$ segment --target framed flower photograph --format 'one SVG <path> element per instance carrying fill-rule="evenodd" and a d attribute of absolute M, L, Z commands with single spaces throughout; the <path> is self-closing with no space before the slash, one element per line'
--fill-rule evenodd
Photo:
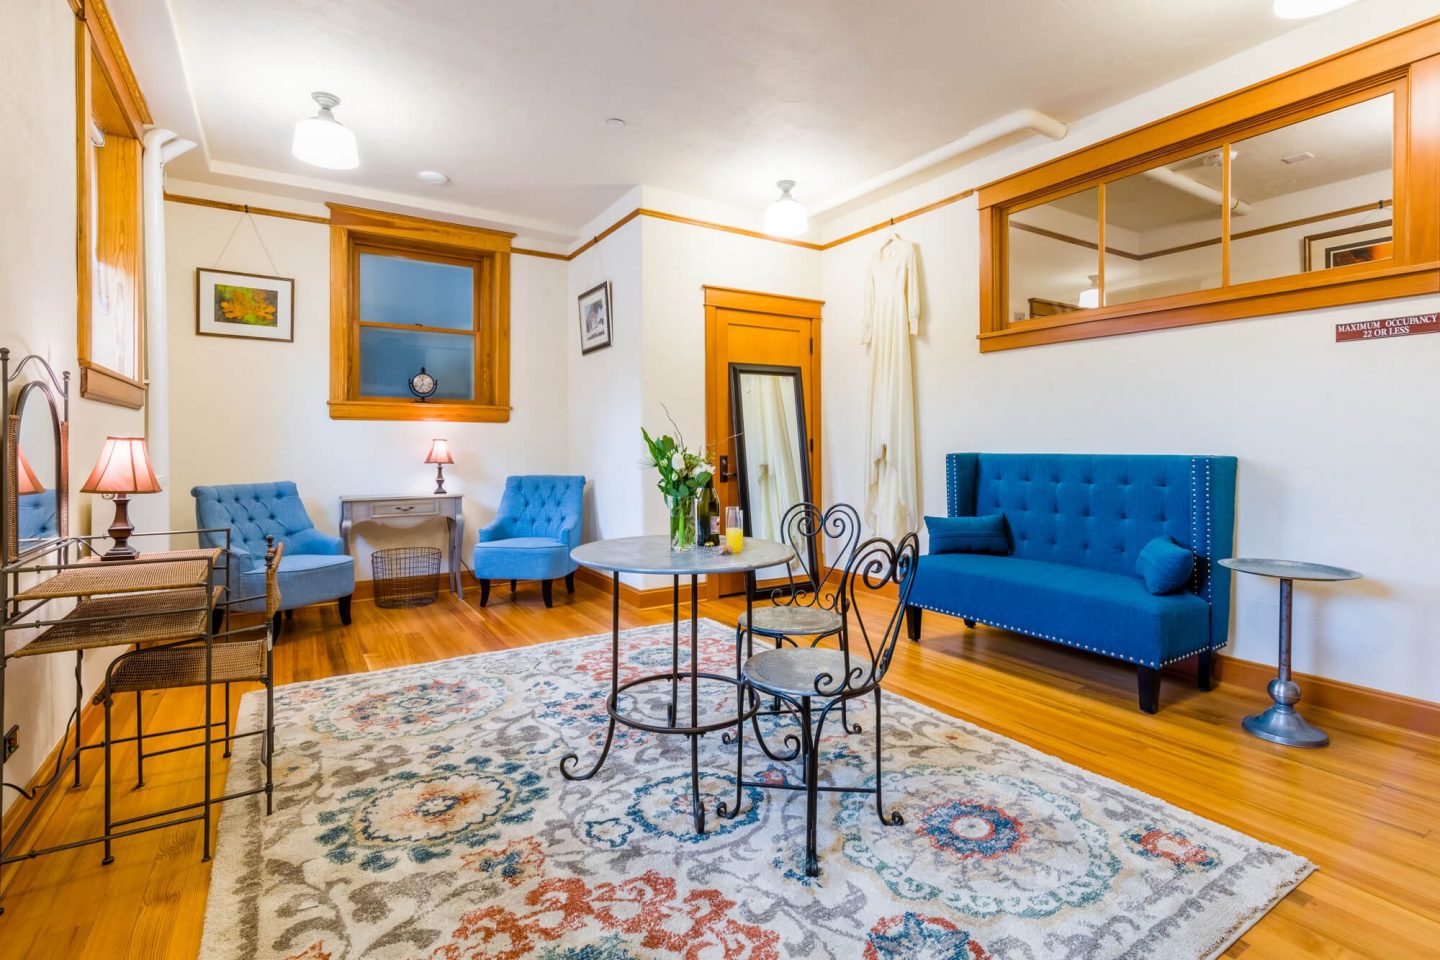
<path fill-rule="evenodd" d="M 610 285 L 607 280 L 578 297 L 581 349 L 583 355 L 612 345 L 612 323 Z"/>
<path fill-rule="evenodd" d="M 196 272 L 197 307 L 196 335 L 290 342 L 294 340 L 293 317 L 294 279 L 198 268 Z"/>
<path fill-rule="evenodd" d="M 1391 220 L 1374 224 L 1354 226 L 1304 237 L 1304 264 L 1306 272 L 1392 259 L 1394 255 L 1393 228 Z"/>

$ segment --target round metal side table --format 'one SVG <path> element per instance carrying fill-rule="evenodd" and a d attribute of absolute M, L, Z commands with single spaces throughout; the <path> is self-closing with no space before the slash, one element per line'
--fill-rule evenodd
<path fill-rule="evenodd" d="M 1289 746 L 1316 748 L 1329 744 L 1329 736 L 1305 720 L 1294 707 L 1301 697 L 1299 688 L 1291 676 L 1291 636 L 1293 580 L 1338 581 L 1360 579 L 1364 575 L 1353 570 L 1313 563 L 1274 559 L 1231 558 L 1218 561 L 1221 565 L 1238 572 L 1279 579 L 1280 587 L 1278 676 L 1266 687 L 1274 702 L 1264 713 L 1244 718 L 1243 725 L 1246 730 L 1259 738 Z"/>
<path fill-rule="evenodd" d="M 741 677 L 708 672 L 699 670 L 698 629 L 698 577 L 702 574 L 746 574 L 746 620 L 753 614 L 754 574 L 756 570 L 788 563 L 795 557 L 792 548 L 774 541 L 746 538 L 741 554 L 722 554 L 717 547 L 673 551 L 666 536 L 643 536 L 585 543 L 571 552 L 572 559 L 583 566 L 612 575 L 612 646 L 610 691 L 607 703 L 609 722 L 599 757 L 588 771 L 576 772 L 579 756 L 571 752 L 560 760 L 560 772 L 568 780 L 584 780 L 595 776 L 604 765 L 613 742 L 616 723 L 652 733 L 682 735 L 691 738 L 691 809 L 696 833 L 704 833 L 705 819 L 699 788 L 698 741 L 704 733 L 735 726 L 749 719 L 742 706 L 737 716 L 700 720 L 700 684 L 701 680 L 733 686 L 737 696 Z M 620 573 L 663 575 L 672 577 L 672 669 L 620 681 Z M 633 694 L 653 684 L 669 684 L 669 696 L 664 718 L 642 716 L 622 709 L 618 700 L 622 694 Z M 690 588 L 689 621 L 690 643 L 688 667 L 682 669 L 680 661 L 680 577 L 688 575 Z M 689 703 L 682 703 L 682 691 Z M 681 722 L 688 711 L 688 723 Z"/>

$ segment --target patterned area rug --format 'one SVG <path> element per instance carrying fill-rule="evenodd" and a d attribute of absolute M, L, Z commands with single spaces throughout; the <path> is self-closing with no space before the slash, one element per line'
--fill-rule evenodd
<path fill-rule="evenodd" d="M 575 749 L 588 767 L 603 737 L 610 658 L 608 635 L 277 688 L 276 812 L 265 818 L 260 797 L 224 807 L 201 954 L 206 960 L 387 958 L 567 960 L 829 958 L 836 960 L 980 960 L 984 958 L 1203 958 L 1216 956 L 1311 871 L 1305 860 L 1001 737 L 887 693 L 885 803 L 905 817 L 904 826 L 881 826 L 871 795 L 821 794 L 819 834 L 822 876 L 803 876 L 804 794 L 748 788 L 741 814 L 728 822 L 712 815 L 715 799 L 734 799 L 734 750 L 713 733 L 700 741 L 708 834 L 691 832 L 687 740 L 620 728 L 606 767 L 589 782 L 567 782 L 558 774 L 559 757 Z M 831 783 L 873 782 L 873 706 L 850 713 L 864 732 L 828 734 L 821 776 Z M 672 634 L 667 624 L 624 634 L 623 677 L 668 667 Z M 702 669 L 733 672 L 733 631 L 702 620 Z M 258 783 L 257 738 L 246 738 L 231 766 L 232 789 Z M 797 780 L 799 770 L 763 759 L 750 732 L 746 777 Z M 242 707 L 242 728 L 253 729 L 264 715 L 262 694 L 249 694 Z M 668 686 L 628 707 L 661 715 Z M 732 711 L 722 687 L 701 695 Z"/>

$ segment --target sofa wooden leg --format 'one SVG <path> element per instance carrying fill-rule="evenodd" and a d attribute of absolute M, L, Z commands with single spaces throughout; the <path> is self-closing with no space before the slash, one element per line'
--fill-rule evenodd
<path fill-rule="evenodd" d="M 481 593 L 480 598 L 480 607 L 484 607 L 487 605 L 490 593 L 491 583 L 488 578 L 479 578 L 479 584 Z"/>
<path fill-rule="evenodd" d="M 283 619 L 281 613 L 277 611 L 273 617 L 271 627 L 272 639 L 272 643 L 279 641 L 282 630 Z"/>
<path fill-rule="evenodd" d="M 547 608 L 553 607 L 553 580 L 549 579 L 542 580 L 542 594 L 544 603 Z"/>
<path fill-rule="evenodd" d="M 1197 663 L 1197 686 L 1200 690 L 1207 691 L 1211 690 L 1213 685 L 1213 652 L 1208 649 L 1200 652 Z"/>
<path fill-rule="evenodd" d="M 567 593 L 573 595 L 575 591 L 575 573 L 572 571 L 565 576 L 565 582 Z"/>
<path fill-rule="evenodd" d="M 217 608 L 212 611 L 211 620 L 211 630 L 212 634 L 219 634 L 222 630 L 224 624 L 225 612 L 223 609 Z"/>
<path fill-rule="evenodd" d="M 964 618 L 963 622 L 966 627 L 970 629 L 974 629 L 976 625 L 976 621 L 972 619 Z"/>
<path fill-rule="evenodd" d="M 338 601 L 339 614 L 343 625 L 348 626 L 352 623 L 351 609 L 352 595 L 348 595 L 341 597 Z"/>
<path fill-rule="evenodd" d="M 918 642 L 920 640 L 923 609 L 916 606 L 907 606 L 906 611 L 906 617 L 909 640 Z"/>
<path fill-rule="evenodd" d="M 510 582 L 510 592 L 513 593 L 517 590 L 517 581 L 513 579 Z"/>
<path fill-rule="evenodd" d="M 288 610 L 284 611 L 285 615 L 285 619 L 288 621 L 293 621 L 294 617 L 294 612 L 293 608 Z"/>
<path fill-rule="evenodd" d="M 1148 714 L 1154 714 L 1158 711 L 1161 680 L 1161 672 L 1155 668 L 1141 666 L 1137 668 L 1138 684 L 1138 698 L 1140 710 Z"/>

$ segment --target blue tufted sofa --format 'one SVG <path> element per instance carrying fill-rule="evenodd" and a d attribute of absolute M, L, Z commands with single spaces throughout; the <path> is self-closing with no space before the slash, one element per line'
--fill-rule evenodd
<path fill-rule="evenodd" d="M 231 596 L 241 601 L 230 609 L 240 612 L 252 612 L 264 609 L 266 536 L 272 536 L 286 547 L 279 566 L 278 579 L 284 612 L 315 603 L 338 600 L 342 624 L 351 623 L 351 601 L 355 584 L 354 561 L 344 550 L 341 539 L 315 529 L 298 495 L 296 484 L 288 481 L 266 483 L 196 486 L 191 491 L 196 503 L 197 527 L 231 529 L 230 582 Z M 222 534 L 201 534 L 203 546 L 225 547 Z"/>
<path fill-rule="evenodd" d="M 57 496 L 52 490 L 30 494 L 22 494 L 17 497 L 17 515 L 18 538 L 21 542 L 22 551 L 26 548 L 24 543 L 51 539 L 58 536 Z"/>
<path fill-rule="evenodd" d="M 1198 655 L 1200 687 L 1208 689 L 1212 653 L 1228 643 L 1230 577 L 1213 562 L 1232 554 L 1237 461 L 1234 457 L 955 453 L 947 456 L 948 515 L 957 516 L 1005 515 L 1014 549 L 1006 556 L 961 553 L 922 556 L 907 613 L 911 640 L 919 640 L 923 609 L 979 622 L 1117 658 L 1137 665 L 1140 708 L 1151 714 L 1158 708 L 1160 668 Z M 1187 586 L 1172 594 L 1152 595 L 1136 571 L 1137 556 L 1149 541 L 1166 534 L 1195 555 L 1194 571 Z"/>
<path fill-rule="evenodd" d="M 531 475 L 508 477 L 495 520 L 480 530 L 473 557 L 473 572 L 481 588 L 481 607 L 488 603 L 491 579 L 510 580 L 513 589 L 517 580 L 541 580 L 543 601 L 548 608 L 553 605 L 552 580 L 564 576 L 568 592 L 573 593 L 576 564 L 569 555 L 580 542 L 583 512 L 584 476 Z"/>

